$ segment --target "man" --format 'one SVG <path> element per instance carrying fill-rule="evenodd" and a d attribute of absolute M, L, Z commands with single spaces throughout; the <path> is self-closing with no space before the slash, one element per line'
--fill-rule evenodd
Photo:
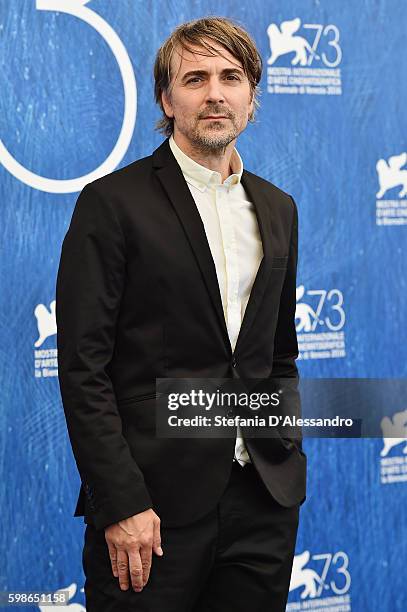
<path fill-rule="evenodd" d="M 82 484 L 75 516 L 84 515 L 87 524 L 83 557 L 87 612 L 139 610 L 165 612 L 249 611 L 285 611 L 301 503 L 305 500 L 306 458 L 299 438 L 245 438 L 243 428 L 230 438 L 159 438 L 155 431 L 155 378 L 200 378 L 297 379 L 296 358 L 298 353 L 294 323 L 297 252 L 297 211 L 292 198 L 268 182 L 244 170 L 234 143 L 254 115 L 262 62 L 252 40 L 244 30 L 225 18 L 207 18 L 180 25 L 160 49 L 155 62 L 155 93 L 164 115 L 158 126 L 169 136 L 153 154 L 86 186 L 79 197 L 63 246 L 57 284 L 59 379 L 69 433 Z"/>

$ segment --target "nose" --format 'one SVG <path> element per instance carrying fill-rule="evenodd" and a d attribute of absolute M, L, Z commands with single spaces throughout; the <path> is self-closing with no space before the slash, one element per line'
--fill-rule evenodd
<path fill-rule="evenodd" d="M 218 78 L 214 75 L 209 78 L 207 85 L 205 98 L 207 103 L 223 103 L 225 100 L 224 95 L 221 84 Z"/>

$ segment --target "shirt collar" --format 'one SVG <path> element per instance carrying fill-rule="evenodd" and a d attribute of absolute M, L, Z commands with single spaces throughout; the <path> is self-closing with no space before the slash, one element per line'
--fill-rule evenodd
<path fill-rule="evenodd" d="M 205 191 L 210 184 L 218 185 L 222 184 L 221 173 L 211 170 L 199 164 L 187 155 L 180 149 L 171 134 L 169 141 L 169 145 L 173 154 L 181 169 L 187 182 L 193 185 L 202 192 Z M 243 171 L 243 162 L 236 148 L 233 149 L 230 164 L 233 173 L 226 178 L 222 185 L 230 187 L 241 182 L 241 178 Z"/>

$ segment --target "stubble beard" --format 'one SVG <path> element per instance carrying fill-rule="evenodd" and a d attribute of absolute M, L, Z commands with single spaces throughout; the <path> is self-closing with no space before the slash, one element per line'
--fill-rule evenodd
<path fill-rule="evenodd" d="M 186 130 L 186 135 L 191 143 L 195 150 L 202 154 L 219 156 L 224 154 L 225 149 L 240 133 L 236 123 L 236 118 L 229 116 L 229 118 L 221 122 L 217 121 L 204 120 L 200 118 L 197 118 L 193 127 Z M 224 121 L 231 123 L 231 126 L 225 131 Z M 219 131 L 218 135 L 215 131 Z"/>

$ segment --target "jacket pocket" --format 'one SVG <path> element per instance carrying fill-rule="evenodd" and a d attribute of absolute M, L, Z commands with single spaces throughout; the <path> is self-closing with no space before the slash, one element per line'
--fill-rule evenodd
<path fill-rule="evenodd" d="M 157 397 L 157 393 L 155 392 L 145 394 L 132 396 L 127 398 L 117 399 L 117 402 L 118 406 L 122 406 L 133 403 L 141 402 L 145 400 L 152 399 Z"/>
<path fill-rule="evenodd" d="M 287 268 L 288 256 L 284 256 L 282 257 L 273 257 L 272 262 L 272 269 L 285 269 Z"/>

